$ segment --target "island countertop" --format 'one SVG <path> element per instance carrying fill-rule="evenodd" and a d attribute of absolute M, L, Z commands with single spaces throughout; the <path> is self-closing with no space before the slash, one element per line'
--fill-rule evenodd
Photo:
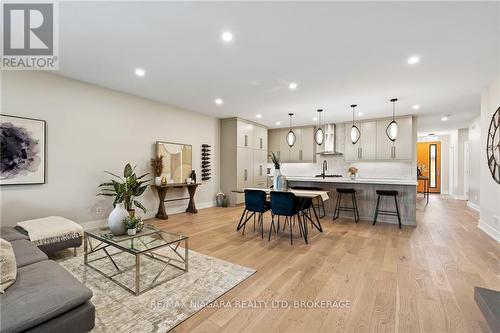
<path fill-rule="evenodd" d="M 323 179 L 322 177 L 306 176 L 286 176 L 287 180 L 290 181 L 314 182 L 337 183 L 362 184 L 370 184 L 393 185 L 398 185 L 417 186 L 417 180 L 410 179 L 384 178 L 363 178 L 359 177 L 355 179 L 351 179 L 350 177 L 327 177 Z"/>
<path fill-rule="evenodd" d="M 340 188 L 351 188 L 355 190 L 355 195 L 360 218 L 363 220 L 373 221 L 378 199 L 377 190 L 386 190 L 397 191 L 397 196 L 402 224 L 407 225 L 416 225 L 416 189 L 417 181 L 411 179 L 369 178 L 362 178 L 350 179 L 350 177 L 329 177 L 324 179 L 321 177 L 287 176 L 288 186 L 292 187 L 297 186 L 318 187 L 330 193 L 330 199 L 338 198 L 338 194 L 336 190 Z M 380 199 L 380 210 L 391 211 L 395 211 L 395 201 L 391 198 L 384 197 Z M 325 204 L 326 215 L 333 216 L 335 204 L 335 200 L 327 200 Z M 376 221 L 391 223 L 397 223 L 397 218 L 390 216 L 380 216 Z M 352 200 L 350 196 L 344 196 L 342 205 L 348 207 L 352 207 Z M 341 216 L 352 219 L 352 212 L 341 212 Z"/>

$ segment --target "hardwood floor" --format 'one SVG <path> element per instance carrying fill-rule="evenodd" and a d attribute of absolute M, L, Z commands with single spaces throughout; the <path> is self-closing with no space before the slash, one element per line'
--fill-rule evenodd
<path fill-rule="evenodd" d="M 269 241 L 263 240 L 248 226 L 244 236 L 234 231 L 243 207 L 201 209 L 197 215 L 178 214 L 166 221 L 152 220 L 154 224 L 169 231 L 187 233 L 190 237 L 190 246 L 192 250 L 256 269 L 257 273 L 218 299 L 225 302 L 250 301 L 288 301 L 292 306 L 294 301 L 309 300 L 338 301 L 347 300 L 352 303 L 351 308 L 271 308 L 270 304 L 265 308 L 205 308 L 175 328 L 174 332 L 488 332 L 487 326 L 473 299 L 473 286 L 479 286 L 500 290 L 499 245 L 477 228 L 478 214 L 467 207 L 465 202 L 432 197 L 427 208 L 419 198 L 417 214 L 417 227 L 404 227 L 401 231 L 394 225 L 380 223 L 373 227 L 370 221 L 360 221 L 357 225 L 350 219 L 340 219 L 334 222 L 329 218 L 322 219 L 324 233 L 310 232 L 310 245 L 305 245 L 299 237 L 297 228 L 294 246 L 290 245 L 287 231 Z M 269 228 L 269 218 L 264 225 Z"/>

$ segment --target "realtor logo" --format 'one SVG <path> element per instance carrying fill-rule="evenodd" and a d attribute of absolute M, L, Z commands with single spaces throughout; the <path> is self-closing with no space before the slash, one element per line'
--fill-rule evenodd
<path fill-rule="evenodd" d="M 58 70 L 58 58 L 56 52 L 57 48 L 56 19 L 56 3 L 4 3 L 2 7 L 3 11 L 3 36 L 2 69 L 41 70 Z"/>

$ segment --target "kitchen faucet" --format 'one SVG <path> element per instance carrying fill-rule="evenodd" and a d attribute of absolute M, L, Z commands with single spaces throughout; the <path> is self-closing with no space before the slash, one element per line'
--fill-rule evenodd
<path fill-rule="evenodd" d="M 328 168 L 328 164 L 327 160 L 324 160 L 322 166 L 322 174 L 321 174 L 323 179 L 325 179 L 325 172 Z"/>

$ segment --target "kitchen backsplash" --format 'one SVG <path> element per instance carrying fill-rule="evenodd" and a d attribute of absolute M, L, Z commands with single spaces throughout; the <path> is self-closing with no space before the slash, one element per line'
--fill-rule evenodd
<path fill-rule="evenodd" d="M 392 178 L 411 179 L 416 178 L 412 162 L 394 162 L 396 161 L 386 162 L 377 161 L 371 162 L 345 162 L 343 156 L 330 156 L 325 158 L 318 156 L 318 160 L 317 163 L 283 163 L 281 169 L 282 173 L 287 176 L 313 176 L 322 173 L 322 164 L 325 159 L 328 163 L 328 169 L 325 174 L 339 174 L 343 176 L 347 176 L 347 169 L 352 166 L 358 168 L 358 177 L 367 178 Z M 273 174 L 273 165 L 268 163 L 268 168 L 271 168 L 271 174 Z"/>

